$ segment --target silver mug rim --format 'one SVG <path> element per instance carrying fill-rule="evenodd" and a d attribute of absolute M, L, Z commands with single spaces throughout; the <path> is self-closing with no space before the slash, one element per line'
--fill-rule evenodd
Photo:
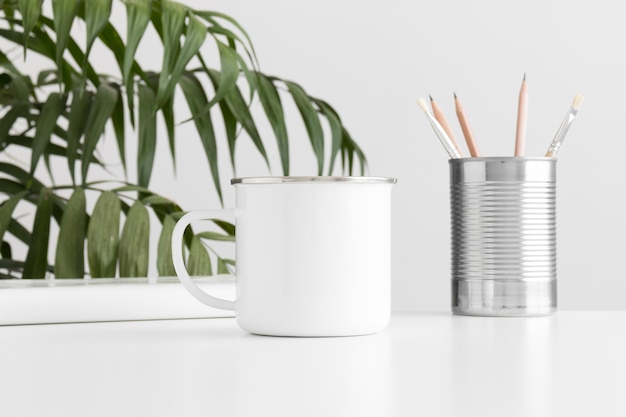
<path fill-rule="evenodd" d="M 271 184 L 294 183 L 375 183 L 396 184 L 397 178 L 387 177 L 348 176 L 261 176 L 259 177 L 239 177 L 231 179 L 231 184 Z"/>

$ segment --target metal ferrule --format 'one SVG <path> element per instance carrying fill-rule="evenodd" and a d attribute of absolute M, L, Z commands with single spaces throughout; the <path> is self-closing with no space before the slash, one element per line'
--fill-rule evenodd
<path fill-rule="evenodd" d="M 577 112 L 571 109 L 567 114 L 559 128 L 547 152 L 555 155 L 557 154 L 573 121 L 575 117 Z"/>

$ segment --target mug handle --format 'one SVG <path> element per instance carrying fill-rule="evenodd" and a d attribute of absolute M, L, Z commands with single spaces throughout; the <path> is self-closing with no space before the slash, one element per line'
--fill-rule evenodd
<path fill-rule="evenodd" d="M 180 218 L 173 229 L 172 238 L 172 258 L 175 271 L 179 280 L 190 294 L 203 303 L 214 308 L 225 310 L 235 310 L 235 301 L 230 301 L 212 296 L 206 293 L 195 284 L 189 275 L 184 262 L 183 255 L 183 238 L 186 228 L 193 222 L 199 220 L 206 220 L 222 216 L 227 216 L 236 217 L 235 209 L 217 209 L 215 210 L 205 210 L 189 212 Z"/>

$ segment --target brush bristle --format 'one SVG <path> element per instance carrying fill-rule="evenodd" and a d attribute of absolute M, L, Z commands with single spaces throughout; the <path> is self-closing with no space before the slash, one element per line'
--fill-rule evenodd
<path fill-rule="evenodd" d="M 421 107 L 424 112 L 429 113 L 429 109 L 425 100 L 423 99 L 425 98 L 419 98 L 417 101 L 418 105 Z"/>
<path fill-rule="evenodd" d="M 581 94 L 577 94 L 574 99 L 572 104 L 572 108 L 576 110 L 579 110 L 584 100 L 584 96 Z"/>

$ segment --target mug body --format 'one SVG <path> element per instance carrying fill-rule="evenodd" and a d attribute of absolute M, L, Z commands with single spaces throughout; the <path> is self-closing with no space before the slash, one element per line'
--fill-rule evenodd
<path fill-rule="evenodd" d="M 390 250 L 391 188 L 396 179 L 363 177 L 259 177 L 232 179 L 236 189 L 237 227 L 236 255 L 237 261 L 237 290 L 236 313 L 238 323 L 244 330 L 257 334 L 284 336 L 345 336 L 375 333 L 385 328 L 390 318 Z"/>

